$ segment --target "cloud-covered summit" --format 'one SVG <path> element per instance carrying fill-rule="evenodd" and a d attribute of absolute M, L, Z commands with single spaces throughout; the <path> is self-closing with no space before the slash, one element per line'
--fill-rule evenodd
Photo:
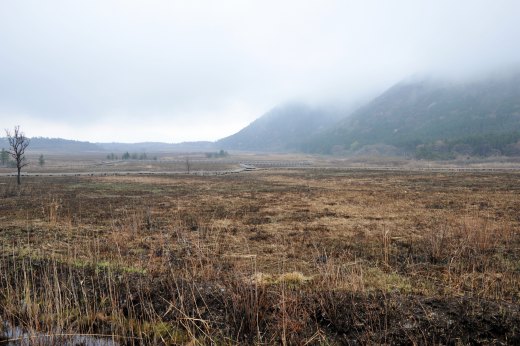
<path fill-rule="evenodd" d="M 96 141 L 138 141 L 157 140 L 169 142 L 204 139 L 213 140 L 233 133 L 279 103 L 295 99 L 313 103 L 348 103 L 378 92 L 410 74 L 423 73 L 462 77 L 499 67 L 518 63 L 520 59 L 520 27 L 517 23 L 520 4 L 515 1 L 354 1 L 188 1 L 91 1 L 85 2 L 20 0 L 0 3 L 0 118 L 4 127 L 20 124 L 28 135 L 72 138 Z"/>

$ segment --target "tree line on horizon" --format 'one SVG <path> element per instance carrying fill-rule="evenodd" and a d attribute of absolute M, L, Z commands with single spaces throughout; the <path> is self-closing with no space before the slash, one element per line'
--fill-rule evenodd
<path fill-rule="evenodd" d="M 127 151 L 120 156 L 116 154 L 112 153 L 108 154 L 106 157 L 107 160 L 152 160 L 156 161 L 158 156 L 154 156 L 150 158 L 148 156 L 146 153 L 131 153 Z"/>

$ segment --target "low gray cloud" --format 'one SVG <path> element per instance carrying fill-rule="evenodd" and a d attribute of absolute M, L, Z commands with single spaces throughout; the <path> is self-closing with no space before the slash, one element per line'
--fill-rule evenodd
<path fill-rule="evenodd" d="M 297 99 L 310 102 L 334 102 L 348 104 L 373 94 L 412 74 L 425 73 L 458 78 L 520 63 L 520 27 L 517 23 L 520 4 L 516 1 L 332 1 L 90 1 L 33 1 L 17 0 L 0 2 L 0 119 L 5 128 L 20 123 L 29 135 L 56 136 L 104 141 L 109 140 L 134 141 L 150 140 L 175 141 L 219 138 L 232 133 L 280 102 Z"/>

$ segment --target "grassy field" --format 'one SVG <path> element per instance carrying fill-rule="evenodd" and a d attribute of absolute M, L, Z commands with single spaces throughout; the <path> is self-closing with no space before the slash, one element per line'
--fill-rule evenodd
<path fill-rule="evenodd" d="M 0 311 L 5 329 L 20 326 L 26 340 L 64 340 L 55 335 L 108 335 L 116 344 L 287 344 L 310 345 L 363 344 L 452 344 L 483 343 L 509 344 L 520 343 L 520 173 L 494 172 L 427 172 L 316 169 L 270 169 L 223 176 L 178 175 L 174 176 L 26 177 L 18 190 L 13 177 L 0 177 Z"/>
<path fill-rule="evenodd" d="M 236 164 L 232 164 L 220 159 L 208 160 L 203 153 L 193 154 L 183 154 L 149 153 L 146 160 L 110 160 L 106 158 L 106 153 L 83 153 L 76 155 L 64 153 L 48 153 L 44 154 L 44 166 L 39 165 L 39 154 L 33 153 L 26 155 L 30 164 L 23 168 L 22 172 L 34 174 L 61 173 L 74 173 L 97 172 L 115 173 L 120 172 L 141 172 L 145 171 L 164 172 L 187 172 L 188 168 L 194 172 L 198 171 L 223 170 L 236 168 Z M 16 172 L 16 168 L 10 167 L 0 166 L 0 174 L 11 173 Z M 188 167 L 186 161 L 190 164 Z"/>

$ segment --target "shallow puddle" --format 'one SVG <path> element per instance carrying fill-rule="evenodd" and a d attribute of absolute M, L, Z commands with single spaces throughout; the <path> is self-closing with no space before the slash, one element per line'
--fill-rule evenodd
<path fill-rule="evenodd" d="M 32 332 L 28 332 L 19 327 L 13 327 L 9 322 L 4 322 L 0 335 L 0 345 L 13 346 L 38 345 L 50 345 L 73 346 L 119 346 L 119 343 L 111 339 L 85 335 L 55 334 L 48 334 Z"/>

